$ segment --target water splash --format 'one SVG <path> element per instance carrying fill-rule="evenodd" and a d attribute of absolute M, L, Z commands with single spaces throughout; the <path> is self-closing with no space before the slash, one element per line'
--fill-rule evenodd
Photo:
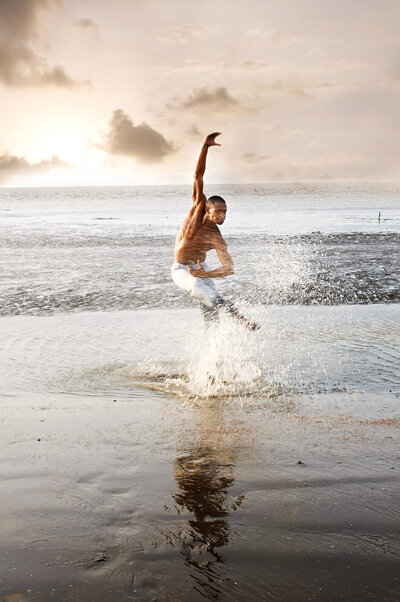
<path fill-rule="evenodd" d="M 248 395 L 255 392 L 259 393 L 263 390 L 262 375 L 262 368 L 252 357 L 251 348 L 257 340 L 257 333 L 245 331 L 242 326 L 237 324 L 228 318 L 222 318 L 218 325 L 207 330 L 200 339 L 196 349 L 188 363 L 188 390 L 194 397 L 212 397 Z"/>

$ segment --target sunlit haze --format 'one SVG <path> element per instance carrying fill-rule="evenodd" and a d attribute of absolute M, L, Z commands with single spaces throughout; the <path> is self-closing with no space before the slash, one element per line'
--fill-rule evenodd
<path fill-rule="evenodd" d="M 399 98 L 400 94 L 399 44 L 400 2 L 396 0 L 335 0 L 287 0 L 263 2 L 153 0 L 2 0 L 0 4 L 0 77 L 2 118 L 0 122 L 0 186 L 51 186 L 157 184 L 189 184 L 200 144 L 207 133 L 220 130 L 222 148 L 214 149 L 207 173 L 209 183 L 326 180 L 391 180 L 400 178 Z"/>

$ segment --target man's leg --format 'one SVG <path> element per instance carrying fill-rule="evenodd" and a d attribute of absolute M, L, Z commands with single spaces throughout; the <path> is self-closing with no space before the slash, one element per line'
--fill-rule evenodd
<path fill-rule="evenodd" d="M 173 264 L 171 272 L 172 278 L 176 285 L 180 288 L 190 293 L 192 297 L 199 301 L 201 313 L 206 327 L 218 321 L 218 312 L 219 304 L 217 300 L 220 298 L 217 291 L 213 279 L 200 279 L 193 276 L 189 273 L 187 266 L 180 264 Z"/>
<path fill-rule="evenodd" d="M 191 275 L 186 266 L 179 264 L 174 264 L 172 271 L 172 277 L 177 286 L 190 293 L 192 297 L 200 301 L 200 307 L 204 320 L 207 325 L 218 318 L 217 313 L 220 310 L 224 311 L 242 323 L 246 328 L 253 329 L 257 329 L 258 325 L 241 315 L 235 306 L 231 303 L 224 300 L 219 294 L 212 279 L 208 278 L 197 278 Z"/>
<path fill-rule="evenodd" d="M 202 288 L 200 307 L 206 327 L 210 326 L 210 324 L 218 322 L 219 318 L 218 312 L 224 312 L 241 323 L 244 326 L 250 330 L 254 330 L 259 329 L 259 325 L 243 316 L 232 302 L 227 301 L 218 293 L 212 280 L 208 279 L 201 279 L 202 284 L 194 286 L 195 291 L 193 295 L 193 288 L 191 294 L 197 298 L 201 297 L 197 289 Z M 209 289 L 207 292 L 205 280 L 209 282 Z M 210 298 L 206 299 L 206 293 L 207 293 Z"/>
<path fill-rule="evenodd" d="M 216 304 L 216 300 L 219 296 L 213 280 L 208 278 L 196 278 L 190 274 L 186 265 L 180 264 L 173 264 L 171 272 L 172 279 L 178 287 L 190 293 L 192 297 L 198 300 L 208 307 L 214 307 Z"/>
<path fill-rule="evenodd" d="M 260 328 L 260 326 L 244 317 L 239 311 L 231 302 L 227 301 L 220 296 L 216 300 L 216 306 L 218 310 L 223 311 L 228 315 L 237 320 L 247 328 L 251 330 L 256 330 Z"/>
<path fill-rule="evenodd" d="M 200 304 L 200 309 L 206 329 L 210 326 L 219 322 L 218 307 L 216 306 L 210 307 L 206 305 L 200 301 L 199 306 Z"/>

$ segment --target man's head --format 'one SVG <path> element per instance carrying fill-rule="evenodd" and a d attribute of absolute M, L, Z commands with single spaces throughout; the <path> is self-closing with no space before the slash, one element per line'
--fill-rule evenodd
<path fill-rule="evenodd" d="M 217 195 L 209 197 L 206 203 L 206 219 L 220 226 L 225 221 L 227 210 L 227 206 L 225 200 L 221 197 Z"/>

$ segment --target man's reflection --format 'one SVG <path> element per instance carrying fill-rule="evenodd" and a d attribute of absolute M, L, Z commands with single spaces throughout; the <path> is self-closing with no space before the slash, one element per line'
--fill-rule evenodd
<path fill-rule="evenodd" d="M 181 552 L 185 557 L 185 564 L 191 569 L 189 573 L 196 583 L 195 588 L 204 597 L 218 601 L 222 596 L 218 563 L 225 563 L 220 549 L 228 545 L 230 529 L 228 520 L 230 511 L 236 509 L 244 499 L 231 498 L 229 491 L 234 482 L 234 468 L 240 447 L 237 442 L 241 437 L 224 423 L 221 405 L 200 409 L 200 422 L 195 427 L 196 440 L 184 447 L 182 455 L 178 456 L 174 463 L 174 474 L 178 489 L 173 498 L 179 514 L 190 512 L 192 516 L 187 519 L 179 533 L 170 533 L 168 539 L 173 545 L 180 544 Z"/>
<path fill-rule="evenodd" d="M 179 507 L 193 513 L 194 518 L 188 521 L 191 528 L 192 541 L 189 547 L 193 549 L 202 545 L 218 560 L 222 559 L 215 548 L 220 548 L 228 543 L 229 535 L 229 527 L 227 519 L 230 510 L 227 506 L 228 490 L 234 482 L 233 471 L 234 465 L 226 459 L 221 460 L 212 448 L 198 446 L 188 454 L 178 457 L 175 461 L 174 472 L 175 478 L 180 490 L 172 497 Z"/>

